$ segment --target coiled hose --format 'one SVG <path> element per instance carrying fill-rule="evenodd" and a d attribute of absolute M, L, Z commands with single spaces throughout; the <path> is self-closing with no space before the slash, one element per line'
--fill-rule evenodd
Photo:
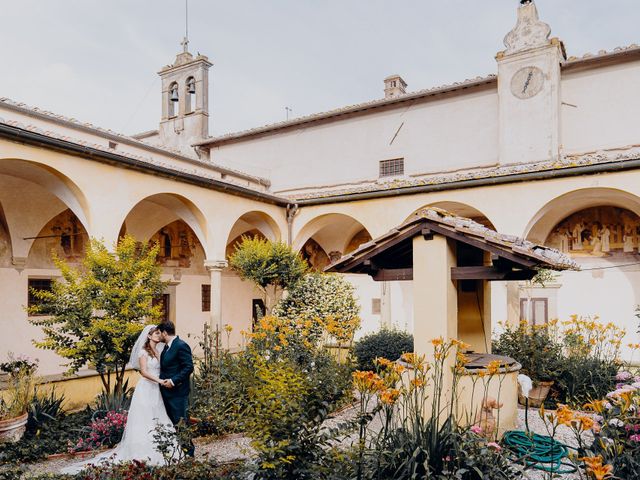
<path fill-rule="evenodd" d="M 526 431 L 514 430 L 505 432 L 502 441 L 503 445 L 515 455 L 515 460 L 529 467 L 548 472 L 560 474 L 572 473 L 578 469 L 571 463 L 563 461 L 568 455 L 570 446 L 555 440 L 549 436 L 537 434 L 530 431 L 528 423 L 528 397 L 526 397 L 526 402 L 525 419 Z"/>

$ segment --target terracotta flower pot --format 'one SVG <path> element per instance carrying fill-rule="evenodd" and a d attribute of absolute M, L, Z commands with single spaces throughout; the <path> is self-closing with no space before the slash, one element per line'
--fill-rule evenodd
<path fill-rule="evenodd" d="M 28 418 L 28 413 L 24 413 L 22 416 L 1 420 L 0 421 L 0 443 L 9 442 L 17 442 L 21 438 L 25 431 Z"/>
<path fill-rule="evenodd" d="M 541 406 L 544 402 L 547 397 L 551 387 L 555 383 L 552 381 L 540 381 L 531 389 L 528 396 L 529 400 L 529 407 L 537 408 Z M 519 403 L 524 406 L 526 403 L 524 395 L 519 391 Z"/>

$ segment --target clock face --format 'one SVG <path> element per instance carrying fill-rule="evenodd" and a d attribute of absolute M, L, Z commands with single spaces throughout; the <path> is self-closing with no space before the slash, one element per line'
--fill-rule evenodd
<path fill-rule="evenodd" d="M 511 82 L 511 90 L 514 96 L 521 99 L 526 99 L 531 98 L 540 92 L 542 89 L 544 81 L 544 73 L 539 67 L 529 66 L 519 69 L 513 76 Z"/>

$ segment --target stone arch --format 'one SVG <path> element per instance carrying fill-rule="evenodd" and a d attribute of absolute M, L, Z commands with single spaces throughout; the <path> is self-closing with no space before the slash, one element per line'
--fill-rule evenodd
<path fill-rule="evenodd" d="M 640 197 L 625 191 L 617 189 L 596 187 L 576 190 L 561 195 L 546 203 L 530 220 L 523 233 L 524 238 L 537 243 L 544 243 L 553 229 L 564 219 L 573 214 L 591 207 L 604 206 L 618 207 L 629 210 L 637 215 L 640 215 Z"/>
<path fill-rule="evenodd" d="M 10 266 L 11 262 L 12 251 L 11 242 L 11 238 L 9 233 L 9 229 L 4 213 L 1 201 L 0 204 L 0 268 Z"/>
<path fill-rule="evenodd" d="M 84 255 L 87 244 L 90 240 L 86 229 L 74 213 L 68 208 L 51 218 L 41 229 L 34 239 L 28 254 L 26 266 L 30 268 L 56 268 L 51 253 L 68 263 L 80 263 Z"/>
<path fill-rule="evenodd" d="M 429 207 L 433 207 L 442 209 L 463 217 L 469 218 L 487 227 L 495 230 L 494 224 L 483 212 L 472 206 L 464 203 L 453 201 L 440 201 L 425 205 L 415 210 L 404 220 L 406 221 L 413 217 L 416 213 L 425 208 Z"/>
<path fill-rule="evenodd" d="M 5 159 L 0 160 L 0 177 L 3 187 L 0 193 L 0 202 L 3 206 L 5 220 L 11 242 L 11 253 L 14 258 L 26 260 L 34 240 L 47 222 L 57 215 L 68 209 L 72 212 L 86 231 L 90 231 L 90 211 L 86 197 L 74 181 L 56 169 L 38 162 L 22 159 Z"/>
<path fill-rule="evenodd" d="M 249 211 L 240 216 L 233 224 L 226 239 L 226 258 L 233 252 L 234 248 L 241 240 L 242 236 L 246 235 L 252 237 L 258 237 L 267 239 L 271 241 L 281 241 L 281 232 L 275 220 L 269 215 L 261 211 Z"/>
<path fill-rule="evenodd" d="M 207 222 L 205 216 L 197 206 L 184 196 L 173 193 L 159 193 L 142 198 L 127 214 L 122 223 L 120 233 L 126 232 L 141 241 L 147 241 L 164 227 L 179 220 L 185 223 L 193 233 L 207 255 L 208 249 Z"/>
<path fill-rule="evenodd" d="M 321 215 L 312 219 L 303 226 L 293 243 L 293 248 L 301 252 L 313 267 L 319 270 L 345 253 L 347 249 L 355 249 L 360 244 L 371 239 L 371 235 L 364 225 L 354 218 L 348 215 L 339 213 L 331 213 Z"/>
<path fill-rule="evenodd" d="M 232 226 L 227 237 L 227 244 L 232 240 L 247 231 L 254 229 L 258 230 L 266 238 L 272 241 L 279 241 L 281 238 L 281 232 L 275 220 L 269 215 L 261 211 L 251 211 L 245 213 L 236 220 Z"/>

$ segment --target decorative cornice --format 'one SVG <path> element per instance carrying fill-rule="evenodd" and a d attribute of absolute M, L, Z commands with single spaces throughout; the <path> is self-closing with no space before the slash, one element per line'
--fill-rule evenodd
<path fill-rule="evenodd" d="M 225 260 L 205 260 L 204 263 L 205 268 L 209 271 L 221 271 L 226 268 L 228 267 L 228 262 Z"/>

